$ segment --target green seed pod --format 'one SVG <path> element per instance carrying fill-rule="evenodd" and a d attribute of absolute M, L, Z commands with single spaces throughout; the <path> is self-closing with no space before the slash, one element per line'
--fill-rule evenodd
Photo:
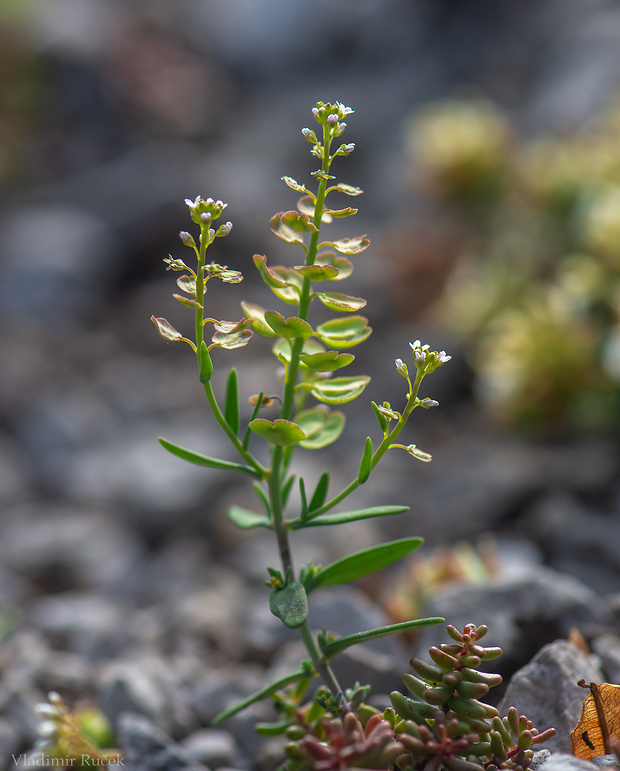
<path fill-rule="evenodd" d="M 429 654 L 435 663 L 445 671 L 455 670 L 459 664 L 459 660 L 444 650 L 434 646 L 429 649 Z"/>
<path fill-rule="evenodd" d="M 484 683 L 489 686 L 489 688 L 500 685 L 503 681 L 502 675 L 491 673 L 481 672 L 475 669 L 465 667 L 460 671 L 464 680 L 476 683 Z"/>
<path fill-rule="evenodd" d="M 456 692 L 465 699 L 479 699 L 485 696 L 489 690 L 489 686 L 484 683 L 479 683 L 463 681 L 456 685 Z"/>
<path fill-rule="evenodd" d="M 435 683 L 441 683 L 444 671 L 438 667 L 426 662 L 422 659 L 418 658 L 412 658 L 410 664 L 415 673 L 428 682 Z"/>

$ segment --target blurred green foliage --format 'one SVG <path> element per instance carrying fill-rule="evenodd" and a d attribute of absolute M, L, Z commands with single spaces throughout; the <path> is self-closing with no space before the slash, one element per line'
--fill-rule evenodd
<path fill-rule="evenodd" d="M 407 140 L 425 196 L 439 208 L 446 222 L 458 222 L 464 233 L 459 256 L 438 309 L 440 318 L 461 338 L 475 374 L 477 395 L 486 410 L 510 426 L 541 432 L 585 431 L 594 432 L 615 430 L 620 420 L 620 106 L 612 105 L 582 128 L 562 135 L 520 139 L 507 116 L 488 100 L 475 99 L 431 104 L 414 115 Z"/>

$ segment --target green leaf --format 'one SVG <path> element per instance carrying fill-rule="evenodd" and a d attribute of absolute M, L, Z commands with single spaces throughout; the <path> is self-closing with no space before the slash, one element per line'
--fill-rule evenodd
<path fill-rule="evenodd" d="M 349 277 L 353 271 L 353 264 L 345 257 L 340 256 L 333 252 L 324 252 L 316 256 L 315 265 L 332 267 L 338 269 L 338 275 L 333 277 L 333 280 L 337 280 L 339 281 Z"/>
<path fill-rule="evenodd" d="M 268 697 L 290 685 L 301 680 L 308 679 L 309 673 L 307 668 L 303 667 L 262 688 L 242 701 L 231 707 L 217 714 L 213 720 L 211 725 L 218 725 L 227 719 L 250 706 Z"/>
<path fill-rule="evenodd" d="M 279 238 L 287 243 L 304 245 L 303 238 L 298 234 L 310 232 L 316 232 L 316 228 L 306 213 L 301 214 L 293 210 L 293 211 L 275 214 L 270 221 L 270 226 L 273 233 Z"/>
<path fill-rule="evenodd" d="M 360 464 L 358 475 L 358 480 L 359 484 L 363 484 L 366 482 L 370 475 L 372 467 L 372 456 L 373 452 L 372 441 L 370 437 L 367 437 L 366 439 L 364 452 Z"/>
<path fill-rule="evenodd" d="M 387 421 L 385 417 L 381 412 L 378 405 L 373 401 L 371 403 L 373 411 L 378 422 L 380 428 L 382 432 L 385 432 L 387 428 Z"/>
<path fill-rule="evenodd" d="M 367 319 L 362 316 L 348 316 L 329 320 L 318 326 L 316 332 L 319 339 L 327 345 L 336 348 L 347 348 L 355 346 L 367 339 L 373 330 L 367 325 Z"/>
<path fill-rule="evenodd" d="M 266 311 L 264 316 L 266 322 L 278 336 L 288 339 L 300 338 L 306 339 L 315 333 L 310 324 L 304 320 L 297 317 L 291 317 L 286 319 L 279 313 L 275 311 Z"/>
<path fill-rule="evenodd" d="M 400 514 L 409 510 L 409 506 L 402 506 L 392 505 L 386 506 L 371 507 L 366 509 L 334 513 L 330 512 L 321 514 L 314 517 L 310 516 L 303 524 L 300 520 L 293 520 L 289 523 L 292 530 L 303 528 L 302 527 L 337 525 L 344 524 L 370 518 Z M 311 507 L 310 514 L 312 513 L 313 507 Z"/>
<path fill-rule="evenodd" d="M 256 723 L 254 726 L 254 731 L 261 736 L 280 736 L 284 734 L 289 727 L 295 725 L 295 720 L 292 718 L 286 718 L 273 723 Z"/>
<path fill-rule="evenodd" d="M 290 492 L 295 481 L 295 475 L 291 475 L 286 481 L 282 488 L 281 494 L 283 506 L 286 506 Z"/>
<path fill-rule="evenodd" d="M 242 301 L 241 305 L 245 315 L 253 321 L 252 328 L 260 335 L 264 337 L 271 338 L 276 337 L 276 334 L 266 322 L 264 317 L 265 309 L 260 306 Z"/>
<path fill-rule="evenodd" d="M 176 282 L 178 286 L 181 290 L 195 298 L 196 296 L 196 281 L 194 276 L 186 275 L 178 277 Z M 203 288 L 203 293 L 206 293 L 206 282 Z"/>
<path fill-rule="evenodd" d="M 335 655 L 354 645 L 389 636 L 437 624 L 444 623 L 445 619 L 438 617 L 431 617 L 429 618 L 418 619 L 380 627 L 366 631 L 345 636 L 332 640 L 321 646 L 324 657 L 328 660 L 332 659 Z"/>
<path fill-rule="evenodd" d="M 301 295 L 303 280 L 302 276 L 293 268 L 289 268 L 282 266 L 274 266 L 272 272 L 284 280 L 286 285 L 280 288 L 272 287 L 272 292 L 280 299 L 288 304 L 297 305 Z"/>
<path fill-rule="evenodd" d="M 286 226 L 291 228 L 297 232 L 304 233 L 317 232 L 317 229 L 307 214 L 301 214 L 294 210 L 293 210 L 280 214 L 280 221 Z"/>
<path fill-rule="evenodd" d="M 292 178 L 288 176 L 284 176 L 280 178 L 285 182 L 288 187 L 297 192 L 306 194 L 312 197 L 312 193 L 304 186 L 300 184 Z"/>
<path fill-rule="evenodd" d="M 276 419 L 273 422 L 263 418 L 258 418 L 250 422 L 250 429 L 267 441 L 274 445 L 285 446 L 298 443 L 307 437 L 301 428 L 293 422 L 282 419 Z"/>
<path fill-rule="evenodd" d="M 314 294 L 325 306 L 333 310 L 339 311 L 352 312 L 358 311 L 366 305 L 366 299 L 350 296 L 342 293 L 328 292 L 321 292 Z"/>
<path fill-rule="evenodd" d="M 255 493 L 263 505 L 268 517 L 272 516 L 271 515 L 271 508 L 270 503 L 265 491 L 261 485 L 257 482 L 253 482 L 252 485 Z"/>
<path fill-rule="evenodd" d="M 321 475 L 318 481 L 314 492 L 309 504 L 309 511 L 311 512 L 319 508 L 323 505 L 327 494 L 329 483 L 329 473 L 325 470 Z"/>
<path fill-rule="evenodd" d="M 345 238 L 332 242 L 324 242 L 319 245 L 319 249 L 330 245 L 332 247 L 342 254 L 348 254 L 350 255 L 359 253 L 367 249 L 370 244 L 370 241 L 365 234 L 354 238 Z"/>
<path fill-rule="evenodd" d="M 301 504 L 301 518 L 304 519 L 306 518 L 308 511 L 307 499 L 304 479 L 300 477 L 299 480 L 299 485 Z"/>
<path fill-rule="evenodd" d="M 337 267 L 329 265 L 320 265 L 314 264 L 307 266 L 295 266 L 294 269 L 304 277 L 314 281 L 333 280 L 339 274 L 339 270 Z"/>
<path fill-rule="evenodd" d="M 230 521 L 239 528 L 244 530 L 251 529 L 258 527 L 263 527 L 267 529 L 272 529 L 270 521 L 264 514 L 254 512 L 236 505 L 229 508 L 227 515 Z"/>
<path fill-rule="evenodd" d="M 307 386 L 314 397 L 321 402 L 329 404 L 339 404 L 351 401 L 359 396 L 363 391 L 370 380 L 369 376 L 359 376 L 348 378 L 335 378 L 310 384 Z"/>
<path fill-rule="evenodd" d="M 321 569 L 314 574 L 306 587 L 308 592 L 318 589 L 350 582 L 365 576 L 391 564 L 405 556 L 421 546 L 424 540 L 420 538 L 405 538 L 384 543 L 353 554 L 339 560 Z"/>
<path fill-rule="evenodd" d="M 364 193 L 361 188 L 346 184 L 338 184 L 330 187 L 327 191 L 328 193 L 334 191 L 343 193 L 350 196 L 357 196 Z"/>
<path fill-rule="evenodd" d="M 224 415 L 226 421 L 236 436 L 239 431 L 239 407 L 238 388 L 237 373 L 235 367 L 230 371 L 227 383 L 225 400 Z"/>
<path fill-rule="evenodd" d="M 335 371 L 348 365 L 355 359 L 354 355 L 350 354 L 340 353 L 334 350 L 330 350 L 309 354 L 302 354 L 300 357 L 301 361 L 310 369 L 316 372 L 330 372 Z"/>
<path fill-rule="evenodd" d="M 197 465 L 218 469 L 235 471 L 245 473 L 256 478 L 261 478 L 261 473 L 249 466 L 237 463 L 222 460 L 209 457 L 177 445 L 165 439 L 160 437 L 159 442 L 166 450 L 177 457 Z"/>
<path fill-rule="evenodd" d="M 318 449 L 328 446 L 337 440 L 343 431 L 345 423 L 345 415 L 339 411 L 331 411 L 323 407 L 317 407 L 298 413 L 295 417 L 296 422 L 306 435 L 306 439 L 300 442 L 300 446 L 306 449 Z"/>
<path fill-rule="evenodd" d="M 264 282 L 271 288 L 283 288 L 287 286 L 286 280 L 278 275 L 276 272 L 268 267 L 266 263 L 266 257 L 257 254 L 253 256 L 253 260 L 262 277 Z"/>
<path fill-rule="evenodd" d="M 306 590 L 302 583 L 298 581 L 294 581 L 281 589 L 274 589 L 270 594 L 269 603 L 270 609 L 273 615 L 280 619 L 287 628 L 296 629 L 302 626 L 306 622 L 308 614 L 308 602 Z"/>
<path fill-rule="evenodd" d="M 286 340 L 281 338 L 276 341 L 272 348 L 272 351 L 277 358 L 284 363 L 289 363 L 291 359 L 291 344 Z M 319 342 L 311 338 L 305 340 L 302 350 L 303 355 L 309 355 L 323 352 L 324 348 Z"/>
<path fill-rule="evenodd" d="M 206 384 L 210 380 L 213 370 L 213 365 L 206 342 L 202 339 L 199 351 L 199 379 L 201 383 Z"/>

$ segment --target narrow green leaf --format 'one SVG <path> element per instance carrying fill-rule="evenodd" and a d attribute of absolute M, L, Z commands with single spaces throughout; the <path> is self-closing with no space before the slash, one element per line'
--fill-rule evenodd
<path fill-rule="evenodd" d="M 258 395 L 257 400 L 255 405 L 250 418 L 250 423 L 256 418 L 261 408 L 262 403 L 264 395 L 264 391 L 260 391 Z M 248 448 L 251 435 L 251 430 L 248 423 L 248 425 L 244 434 L 242 445 L 243 445 L 244 450 L 247 450 Z"/>
<path fill-rule="evenodd" d="M 380 428 L 382 432 L 385 432 L 387 428 L 387 421 L 385 417 L 381 412 L 378 405 L 373 401 L 371 403 L 373 411 L 378 422 Z"/>
<path fill-rule="evenodd" d="M 360 464 L 358 475 L 358 480 L 359 484 L 364 484 L 367 480 L 371 472 L 372 454 L 373 450 L 371 437 L 367 437 L 366 439 L 364 452 Z"/>
<path fill-rule="evenodd" d="M 266 513 L 269 518 L 271 515 L 271 508 L 269 500 L 262 486 L 257 482 L 253 482 L 252 485 L 256 495 L 262 503 Z"/>
<path fill-rule="evenodd" d="M 212 722 L 213 725 L 218 725 L 227 719 L 250 706 L 266 698 L 292 684 L 308 678 L 308 672 L 306 668 L 301 668 L 264 687 L 242 701 L 216 715 Z"/>
<path fill-rule="evenodd" d="M 282 502 L 283 506 L 286 506 L 291 490 L 295 481 L 295 475 L 291 475 L 286 481 L 282 488 L 281 494 L 282 496 Z"/>
<path fill-rule="evenodd" d="M 308 614 L 308 602 L 306 590 L 302 583 L 298 581 L 294 581 L 281 589 L 274 589 L 270 594 L 269 603 L 272 614 L 279 618 L 287 628 L 296 629 L 302 626 L 306 622 Z"/>
<path fill-rule="evenodd" d="M 316 333 L 320 340 L 330 347 L 337 348 L 347 348 L 352 347 L 362 342 L 368 338 L 372 331 L 367 322 L 368 320 L 362 316 L 351 316 L 328 320 L 317 327 Z"/>
<path fill-rule="evenodd" d="M 307 386 L 314 397 L 321 402 L 329 404 L 339 404 L 351 401 L 359 396 L 363 391 L 370 380 L 368 376 L 360 376 L 353 378 L 333 378 L 328 380 L 312 383 Z"/>
<path fill-rule="evenodd" d="M 400 514 L 409 510 L 409 506 L 403 506 L 392 505 L 388 506 L 381 506 L 358 510 L 342 512 L 329 512 L 318 515 L 314 517 L 310 516 L 303 524 L 300 520 L 293 520 L 289 523 L 292 530 L 299 529 L 303 527 L 335 525 L 348 523 L 370 518 Z"/>
<path fill-rule="evenodd" d="M 317 483 L 316 487 L 309 504 L 309 511 L 311 512 L 321 507 L 325 500 L 329 485 L 329 473 L 325 470 L 321 475 Z"/>
<path fill-rule="evenodd" d="M 244 530 L 259 527 L 263 527 L 267 529 L 272 529 L 270 521 L 264 514 L 257 513 L 236 505 L 229 508 L 227 515 L 230 521 L 239 528 Z"/>
<path fill-rule="evenodd" d="M 262 475 L 252 467 L 241 464 L 222 460 L 209 457 L 177 445 L 165 439 L 160 437 L 159 441 L 162 447 L 174 455 L 189 462 L 202 466 L 245 473 L 260 479 Z"/>
<path fill-rule="evenodd" d="M 239 431 L 239 411 L 238 382 L 236 369 L 232 368 L 229 374 L 226 391 L 224 414 L 226 421 L 236 436 Z"/>
<path fill-rule="evenodd" d="M 208 348 L 205 341 L 202 339 L 199 351 L 199 379 L 201 383 L 206 384 L 210 380 L 213 370 L 213 365 Z"/>
<path fill-rule="evenodd" d="M 304 480 L 300 476 L 299 480 L 299 484 L 301 503 L 301 511 L 300 516 L 302 520 L 305 520 L 308 512 L 308 506 Z"/>
<path fill-rule="evenodd" d="M 288 728 L 296 724 L 293 718 L 288 718 L 272 723 L 256 723 L 254 726 L 254 731 L 261 736 L 280 736 L 285 733 Z"/>
<path fill-rule="evenodd" d="M 363 308 L 366 304 L 366 299 L 350 296 L 342 293 L 330 292 L 321 292 L 314 294 L 325 306 L 333 310 L 347 312 L 354 312 Z"/>
<path fill-rule="evenodd" d="M 420 538 L 404 538 L 381 544 L 345 557 L 317 571 L 307 586 L 308 592 L 318 589 L 350 582 L 356 580 L 389 565 L 405 556 L 421 546 L 424 540 Z"/>
<path fill-rule="evenodd" d="M 274 445 L 285 446 L 298 443 L 307 437 L 301 428 L 293 422 L 282 419 L 277 419 L 272 422 L 266 419 L 258 418 L 250 422 L 250 429 L 267 441 Z"/>
<path fill-rule="evenodd" d="M 389 636 L 394 635 L 429 626 L 444 623 L 445 619 L 438 617 L 430 617 L 428 618 L 418 619 L 380 627 L 366 631 L 344 636 L 331 641 L 324 645 L 322 650 L 324 657 L 328 660 L 332 659 L 335 655 L 354 645 Z"/>
<path fill-rule="evenodd" d="M 320 449 L 329 445 L 336 441 L 343 431 L 346 419 L 343 413 L 339 411 L 331 411 L 324 407 L 317 407 L 298 413 L 295 417 L 297 423 L 306 435 L 306 439 L 300 442 L 300 446 L 306 449 Z"/>

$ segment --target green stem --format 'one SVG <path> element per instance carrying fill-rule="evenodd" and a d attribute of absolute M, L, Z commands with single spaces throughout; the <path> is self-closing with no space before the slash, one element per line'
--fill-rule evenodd
<path fill-rule="evenodd" d="M 208 236 L 208 226 L 201 226 L 200 248 L 197 254 L 198 265 L 195 277 L 196 291 L 196 298 L 200 306 L 195 310 L 195 329 L 196 351 L 197 361 L 200 368 L 201 345 L 204 340 L 204 305 L 203 301 L 205 286 L 204 269 L 207 248 L 211 242 Z M 264 480 L 267 476 L 267 471 L 252 455 L 244 446 L 227 422 L 217 402 L 211 383 L 207 382 L 203 386 L 210 407 L 218 423 L 244 461 L 258 472 Z"/>
<path fill-rule="evenodd" d="M 346 712 L 350 712 L 350 707 L 344 695 L 344 692 L 330 666 L 322 657 L 310 629 L 308 621 L 306 621 L 299 631 L 306 648 L 312 660 L 315 669 L 322 678 L 325 684 L 334 696 L 341 694 L 343 710 Z"/>

